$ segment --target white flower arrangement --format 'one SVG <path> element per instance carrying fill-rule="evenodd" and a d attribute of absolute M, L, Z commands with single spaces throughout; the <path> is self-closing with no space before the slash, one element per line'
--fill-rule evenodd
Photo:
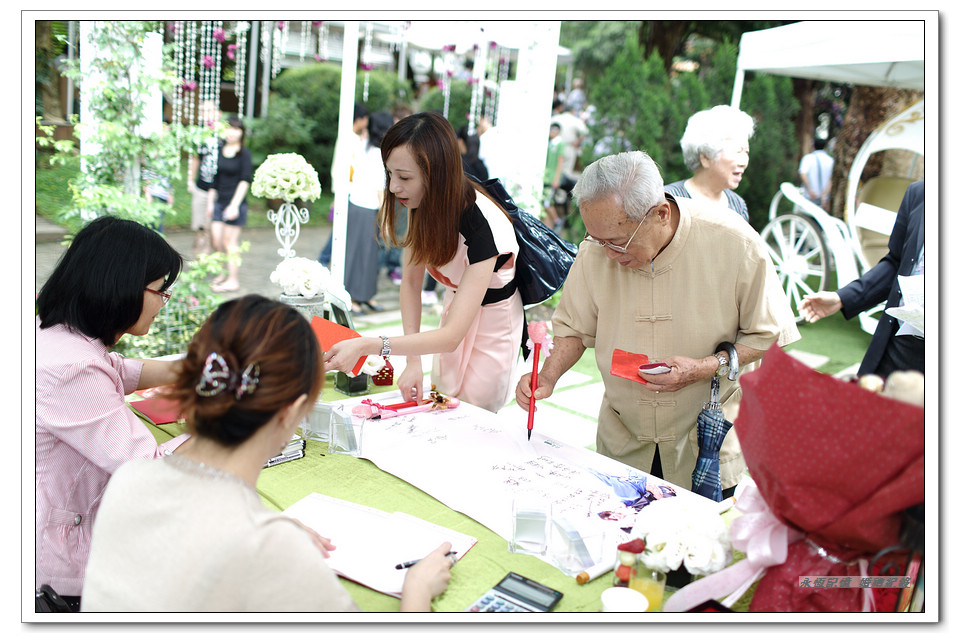
<path fill-rule="evenodd" d="M 698 575 L 712 574 L 726 567 L 732 561 L 732 547 L 727 526 L 721 516 L 709 506 L 702 506 L 680 497 L 670 497 L 653 502 L 638 513 L 630 536 L 642 539 L 646 543 L 643 552 L 638 555 L 641 562 L 649 568 L 666 573 L 679 569 L 682 564 L 691 574 Z"/>
<path fill-rule="evenodd" d="M 330 275 L 329 270 L 317 261 L 302 257 L 291 257 L 283 260 L 270 275 L 270 281 L 280 286 L 284 295 L 294 296 L 313 297 L 325 291 Z"/>
<path fill-rule="evenodd" d="M 369 355 L 361 369 L 360 373 L 365 373 L 371 376 L 377 375 L 377 374 L 386 364 L 385 360 L 382 356 L 376 355 Z"/>
<path fill-rule="evenodd" d="M 254 196 L 272 199 L 279 199 L 291 203 L 296 200 L 311 201 L 319 198 L 322 191 L 317 172 L 301 155 L 293 153 L 271 154 L 256 170 L 250 190 Z"/>

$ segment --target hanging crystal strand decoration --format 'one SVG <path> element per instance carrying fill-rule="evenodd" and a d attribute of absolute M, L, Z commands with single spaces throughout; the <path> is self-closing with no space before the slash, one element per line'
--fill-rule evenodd
<path fill-rule="evenodd" d="M 201 105 L 211 104 L 219 108 L 220 98 L 221 45 L 216 36 L 218 30 L 222 31 L 222 21 L 203 21 L 201 29 L 200 74 L 200 92 L 199 99 Z M 205 120 L 210 116 L 200 113 L 201 117 Z"/>
<path fill-rule="evenodd" d="M 364 71 L 363 102 L 368 102 L 370 69 L 372 69 L 372 63 L 370 63 L 372 42 L 372 28 L 371 23 L 367 22 L 366 25 L 364 43 L 361 60 L 361 66 Z"/>
<path fill-rule="evenodd" d="M 447 45 L 443 48 L 445 53 L 443 58 L 444 68 L 444 74 L 441 81 L 441 87 L 444 99 L 444 105 L 443 114 L 445 118 L 449 119 L 449 112 L 452 77 L 452 61 L 454 57 L 453 52 L 456 45 Z"/>
<path fill-rule="evenodd" d="M 176 129 L 178 145 L 182 142 L 183 124 L 184 89 L 183 85 L 184 69 L 184 62 L 183 21 L 173 21 L 170 26 L 173 31 L 174 43 L 174 57 L 177 73 L 178 83 L 177 81 L 172 108 L 172 121 L 177 125 Z"/>
<path fill-rule="evenodd" d="M 494 101 L 492 113 L 493 115 L 491 121 L 493 125 L 497 124 L 499 105 L 499 95 L 502 82 L 509 79 L 509 70 L 510 64 L 509 57 L 510 53 L 502 48 L 499 51 L 499 64 L 496 88 L 496 96 Z"/>
<path fill-rule="evenodd" d="M 247 35 L 250 25 L 248 22 L 242 21 L 236 23 L 236 46 L 234 52 L 236 62 L 235 85 L 235 90 L 238 101 L 238 112 L 244 114 L 244 103 L 246 79 Z"/>
<path fill-rule="evenodd" d="M 185 47 L 184 56 L 184 72 L 183 79 L 185 118 L 186 122 L 191 125 L 196 124 L 196 94 L 192 93 L 197 89 L 196 73 L 197 47 L 197 30 L 195 21 L 186 21 L 185 25 L 184 36 Z M 188 96 L 186 92 L 191 92 Z"/>
<path fill-rule="evenodd" d="M 285 21 L 276 21 L 272 41 L 273 48 L 272 53 L 272 59 L 271 78 L 275 78 L 280 73 L 283 52 L 286 50 L 287 33 Z"/>
<path fill-rule="evenodd" d="M 302 63 L 305 58 L 307 44 L 310 37 L 310 21 L 302 20 L 301 22 L 300 37 L 300 49 L 299 58 Z"/>
<path fill-rule="evenodd" d="M 484 112 L 484 117 L 492 122 L 495 102 L 498 96 L 500 79 L 500 57 L 502 54 L 502 48 L 494 42 L 490 42 L 491 48 L 490 56 L 488 61 L 492 69 L 490 75 L 492 82 L 490 87 L 485 87 L 484 93 L 485 97 Z"/>
<path fill-rule="evenodd" d="M 328 26 L 322 21 L 318 21 L 318 35 L 317 46 L 318 44 L 317 58 L 318 62 L 326 62 L 328 59 L 327 51 L 328 39 Z"/>
<path fill-rule="evenodd" d="M 476 128 L 482 108 L 483 98 L 483 88 L 485 83 L 485 79 L 487 63 L 486 50 L 478 45 L 474 46 L 474 57 L 473 76 L 469 82 L 472 82 L 471 103 L 470 111 L 468 119 L 468 133 L 472 135 L 476 134 Z"/>
<path fill-rule="evenodd" d="M 198 172 L 204 181 L 212 181 L 217 172 L 218 160 L 218 140 L 215 128 L 216 115 L 219 111 L 220 99 L 220 87 L 221 47 L 215 35 L 217 29 L 221 29 L 222 21 L 203 21 L 200 25 L 200 50 L 196 58 L 200 82 L 197 105 L 198 109 L 191 123 L 208 129 L 210 134 L 204 143 L 201 166 Z M 190 39 L 196 41 L 195 35 Z M 194 23 L 194 34 L 197 27 Z"/>

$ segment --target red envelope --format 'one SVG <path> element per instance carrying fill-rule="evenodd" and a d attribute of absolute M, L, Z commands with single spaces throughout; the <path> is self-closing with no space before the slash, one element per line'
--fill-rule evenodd
<path fill-rule="evenodd" d="M 183 418 L 179 407 L 174 400 L 164 398 L 154 397 L 130 402 L 131 405 L 156 425 L 171 423 Z"/>
<path fill-rule="evenodd" d="M 639 375 L 638 367 L 649 362 L 648 356 L 644 354 L 636 354 L 619 349 L 615 349 L 612 356 L 611 369 L 610 374 L 641 383 L 646 383 L 648 382 Z"/>
<path fill-rule="evenodd" d="M 311 322 L 311 326 L 315 333 L 320 344 L 321 350 L 326 351 L 334 345 L 342 340 L 360 337 L 360 334 L 354 330 L 318 316 L 314 316 Z M 356 377 L 366 361 L 367 356 L 363 355 L 356 363 L 350 375 Z"/>

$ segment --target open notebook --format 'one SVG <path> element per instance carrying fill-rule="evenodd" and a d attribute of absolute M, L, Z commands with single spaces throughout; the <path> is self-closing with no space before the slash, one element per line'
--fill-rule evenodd
<path fill-rule="evenodd" d="M 326 562 L 337 574 L 385 594 L 400 597 L 407 569 L 396 570 L 396 565 L 421 558 L 431 552 L 444 542 L 450 542 L 458 560 L 477 542 L 475 538 L 401 512 L 391 513 L 316 493 L 312 493 L 286 509 L 283 513 L 297 519 L 323 536 L 329 538 L 336 547 Z"/>

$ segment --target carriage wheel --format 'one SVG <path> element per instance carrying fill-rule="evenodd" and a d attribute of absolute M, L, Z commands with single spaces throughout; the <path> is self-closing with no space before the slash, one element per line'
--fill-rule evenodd
<path fill-rule="evenodd" d="M 828 252 L 818 225 L 808 217 L 794 214 L 785 214 L 777 217 L 762 230 L 761 237 L 765 242 L 784 291 L 788 299 L 796 321 L 803 321 L 798 308 L 804 296 L 823 290 L 827 287 L 830 269 Z"/>

